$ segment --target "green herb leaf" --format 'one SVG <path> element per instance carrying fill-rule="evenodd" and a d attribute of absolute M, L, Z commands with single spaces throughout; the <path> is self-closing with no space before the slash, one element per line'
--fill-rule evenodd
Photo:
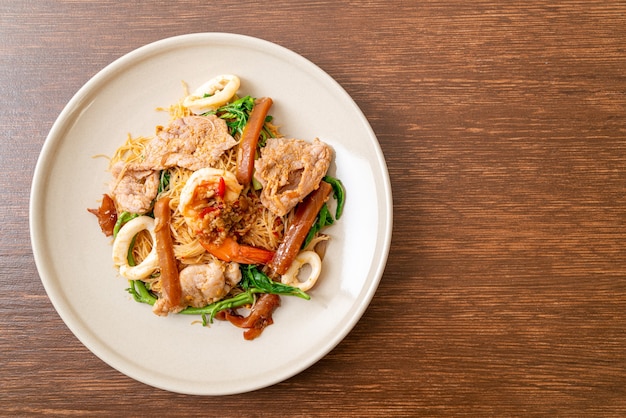
<path fill-rule="evenodd" d="M 279 282 L 272 281 L 267 275 L 262 272 L 254 265 L 242 265 L 241 269 L 243 277 L 240 285 L 245 290 L 251 290 L 255 293 L 266 293 L 290 296 L 296 296 L 304 299 L 309 300 L 310 296 L 300 289 L 296 287 L 285 285 Z"/>
<path fill-rule="evenodd" d="M 247 123 L 251 111 L 254 105 L 254 98 L 248 95 L 233 102 L 220 107 L 214 111 L 207 112 L 207 114 L 214 114 L 225 120 L 230 132 L 233 136 L 237 133 L 242 134 L 244 128 Z"/>
<path fill-rule="evenodd" d="M 337 220 L 341 217 L 345 203 L 345 189 L 341 181 L 338 179 L 327 175 L 322 179 L 331 185 L 333 189 L 333 193 L 334 197 L 337 201 L 337 205 L 336 209 L 335 218 Z"/>

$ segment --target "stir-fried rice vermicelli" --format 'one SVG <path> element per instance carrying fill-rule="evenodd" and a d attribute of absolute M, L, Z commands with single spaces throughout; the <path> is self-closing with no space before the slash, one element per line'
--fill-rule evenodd
<path fill-rule="evenodd" d="M 120 264 L 120 274 L 129 279 L 131 293 L 138 301 L 152 304 L 156 314 L 181 313 L 201 313 L 206 324 L 214 318 L 226 319 L 247 330 L 244 335 L 248 340 L 257 337 L 264 327 L 272 323 L 271 313 L 280 304 L 278 295 L 293 295 L 310 298 L 305 292 L 317 281 L 317 276 L 309 279 L 305 289 L 298 271 L 308 263 L 319 276 L 322 251 L 315 252 L 316 244 L 329 238 L 320 231 L 340 216 L 344 192 L 340 182 L 327 174 L 331 148 L 316 139 L 314 143 L 284 138 L 265 112 L 262 117 L 259 134 L 253 139 L 254 149 L 249 149 L 250 133 L 245 133 L 259 118 L 252 113 L 260 101 L 247 96 L 236 96 L 240 80 L 235 76 L 219 76 L 168 108 L 157 109 L 169 113 L 169 127 L 158 127 L 156 136 L 129 136 L 111 157 L 109 166 L 114 177 L 100 209 L 90 209 L 99 219 L 103 232 L 115 238 L 114 247 L 127 248 L 128 255 Z M 163 249 L 160 241 L 155 241 L 161 220 L 152 209 L 157 200 L 165 201 L 170 211 L 168 223 L 172 249 Z M 246 151 L 254 161 L 256 173 L 242 184 L 238 184 Z M 155 257 L 157 251 L 172 251 L 177 271 L 165 273 L 164 266 Z M 203 129 L 216 133 L 218 145 L 214 147 L 197 134 Z M 224 145 L 218 127 L 225 121 L 234 146 Z M 214 158 L 197 170 L 201 146 L 205 147 Z M 334 218 L 325 202 L 330 194 L 338 200 Z M 145 209 L 128 210 L 129 204 L 143 199 Z M 287 149 L 285 143 L 298 155 L 276 155 L 277 150 Z M 185 138 L 193 136 L 198 143 L 186 151 Z M 238 313 L 238 307 L 252 308 L 247 318 Z M 135 273 L 133 269 L 151 263 L 146 273 Z M 285 214 L 277 213 L 276 205 L 291 207 Z M 130 224 L 142 223 L 129 235 Z M 162 152 L 158 146 L 172 147 Z M 129 240 L 125 247 L 117 241 Z M 176 299 L 167 301 L 169 292 Z M 150 166 L 150 161 L 157 161 L 156 166 Z M 264 148 L 269 140 L 272 147 Z"/>

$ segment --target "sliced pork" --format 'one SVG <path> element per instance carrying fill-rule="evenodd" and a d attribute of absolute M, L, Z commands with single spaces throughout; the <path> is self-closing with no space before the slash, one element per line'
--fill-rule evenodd
<path fill-rule="evenodd" d="M 157 127 L 157 135 L 146 145 L 144 157 L 142 161 L 125 164 L 121 162 L 112 167 L 112 173 L 115 179 L 111 187 L 111 195 L 115 200 L 119 210 L 134 213 L 145 214 L 150 210 L 152 203 L 158 192 L 159 178 L 159 171 L 172 167 L 177 166 L 195 171 L 205 167 L 209 167 L 217 162 L 225 152 L 237 144 L 236 140 L 229 134 L 225 121 L 213 115 L 207 116 L 188 116 L 172 121 L 167 127 Z"/>
<path fill-rule="evenodd" d="M 201 168 L 208 167 L 217 162 L 224 153 L 238 143 L 229 133 L 225 121 L 214 115 L 207 116 L 188 116 L 174 120 L 167 127 L 157 127 L 157 136 L 146 145 L 146 156 L 144 160 L 136 165 L 138 169 L 146 169 L 159 170 L 177 166 L 195 171 Z"/>
<path fill-rule="evenodd" d="M 283 216 L 287 213 L 301 201 L 312 191 L 316 189 L 329 167 L 332 156 L 332 150 L 328 145 L 317 139 L 310 143 L 304 140 L 298 139 L 270 138 L 261 152 L 261 157 L 255 161 L 255 177 L 263 186 L 261 197 L 262 204 L 278 216 Z"/>

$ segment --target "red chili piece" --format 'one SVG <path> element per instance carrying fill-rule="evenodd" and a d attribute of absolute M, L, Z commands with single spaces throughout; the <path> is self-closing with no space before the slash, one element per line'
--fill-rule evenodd
<path fill-rule="evenodd" d="M 217 195 L 221 198 L 223 198 L 225 194 L 226 190 L 226 186 L 225 181 L 223 177 L 220 177 L 219 179 L 217 191 Z"/>

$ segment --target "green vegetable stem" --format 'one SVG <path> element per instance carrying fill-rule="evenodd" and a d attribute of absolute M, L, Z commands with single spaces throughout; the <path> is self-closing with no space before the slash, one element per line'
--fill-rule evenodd
<path fill-rule="evenodd" d="M 296 296 L 309 301 L 310 296 L 305 292 L 297 288 L 273 281 L 265 274 L 254 265 L 240 265 L 242 275 L 242 279 L 240 283 L 243 292 L 236 295 L 230 298 L 218 301 L 201 308 L 189 307 L 184 309 L 179 313 L 190 315 L 202 315 L 204 325 L 212 323 L 218 312 L 227 309 L 233 309 L 254 303 L 256 294 L 266 293 L 289 296 Z M 135 301 L 152 305 L 156 302 L 157 298 L 153 293 L 148 290 L 144 282 L 137 280 L 130 280 L 130 286 L 127 290 L 133 297 Z"/>
<path fill-rule="evenodd" d="M 334 219 L 330 211 L 325 203 L 322 207 L 306 237 L 302 245 L 302 249 L 306 247 L 320 230 L 327 226 L 331 225 L 341 217 L 345 201 L 345 189 L 340 180 L 327 175 L 322 179 L 331 185 L 333 189 L 333 195 L 337 202 Z"/>
<path fill-rule="evenodd" d="M 122 226 L 129 221 L 139 216 L 140 215 L 128 212 L 122 212 L 118 217 L 118 218 L 115 225 L 114 224 L 113 237 L 117 237 L 117 235 Z"/>

